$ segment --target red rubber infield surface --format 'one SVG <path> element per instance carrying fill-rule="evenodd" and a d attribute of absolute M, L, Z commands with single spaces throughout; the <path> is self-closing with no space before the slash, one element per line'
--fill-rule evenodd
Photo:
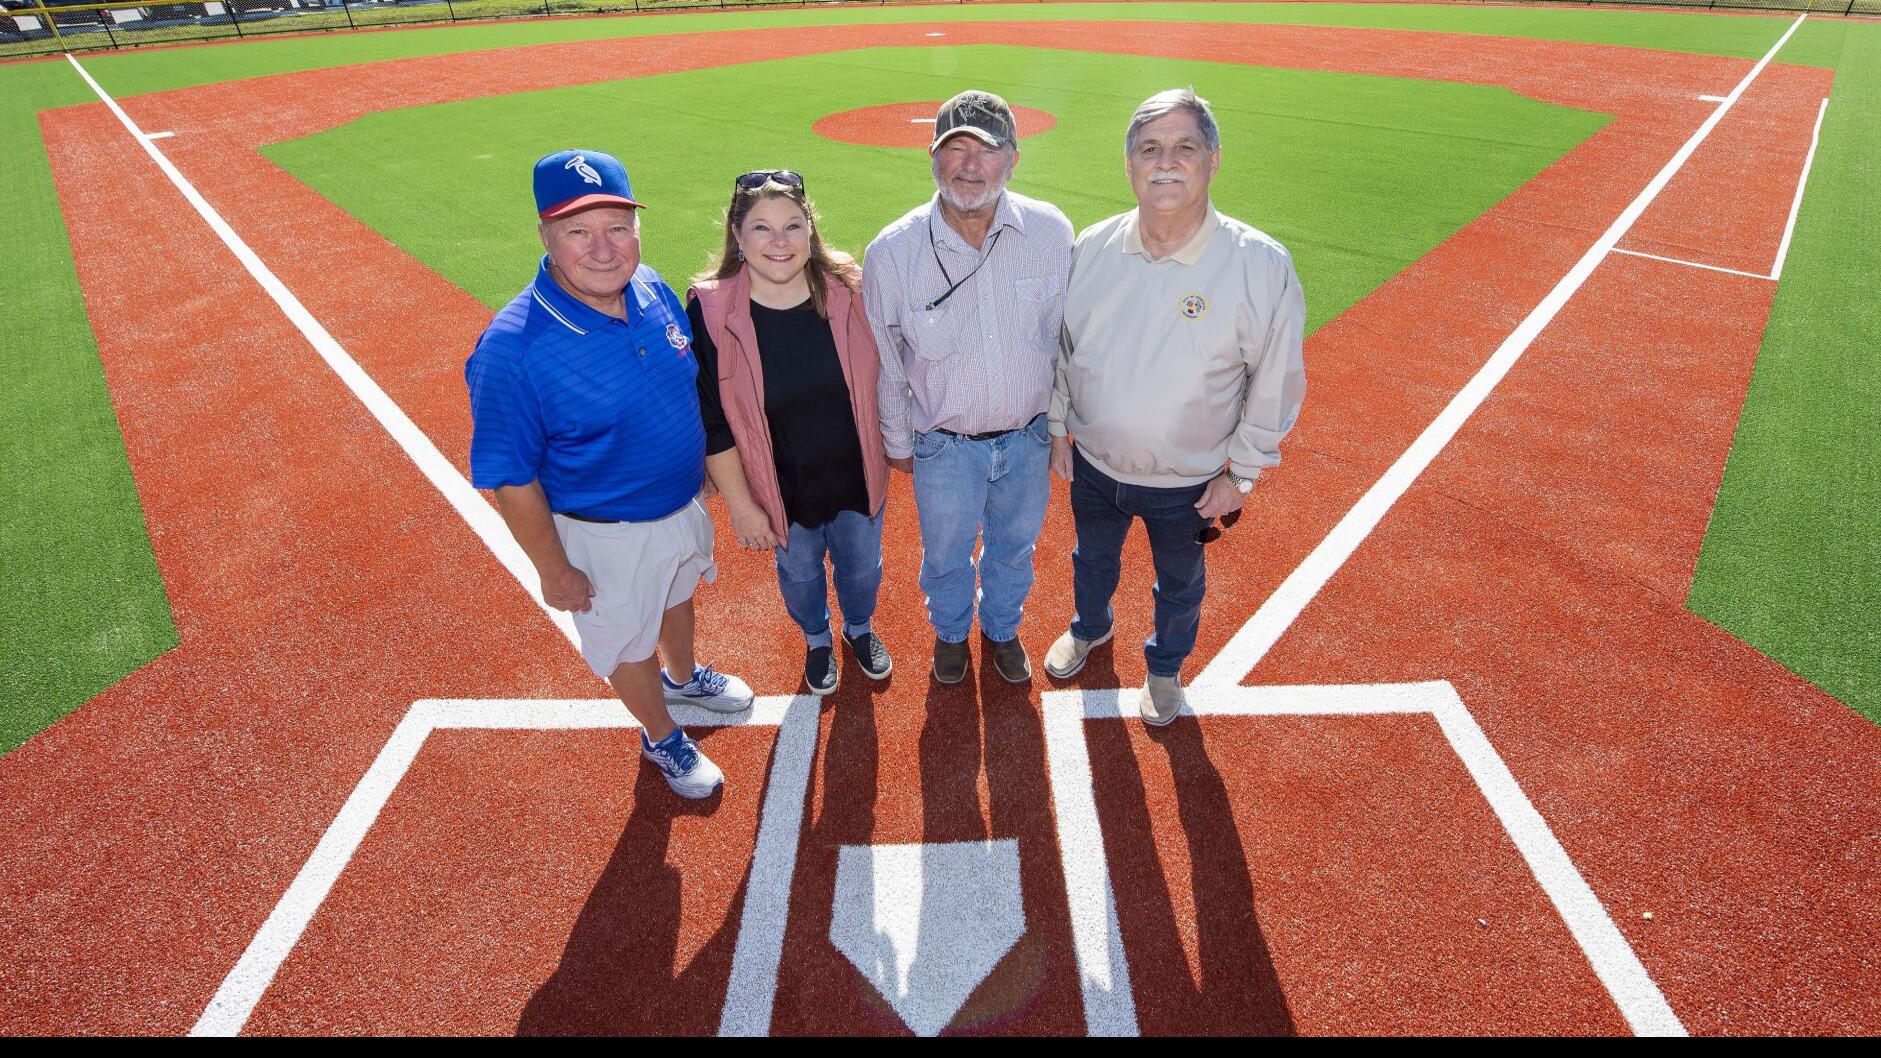
<path fill-rule="evenodd" d="M 182 644 L 0 762 L 1 1031 L 181 1032 L 191 1028 L 415 699 L 603 697 L 567 642 L 197 218 L 102 105 L 41 115 L 67 228 Z M 1610 256 L 1244 683 L 1258 685 L 1449 680 L 1688 1031 L 1881 1032 L 1880 731 L 1819 691 L 1681 607 L 1775 287 L 1769 281 Z M 1427 717 L 1203 717 L 1154 733 L 1110 719 L 1082 723 L 1140 1027 L 1145 1032 L 1620 1032 L 1627 1024 L 1473 782 Z M 713 730 L 703 744 L 728 772 L 726 793 L 703 806 L 681 803 L 638 766 L 631 731 L 449 731 L 428 740 L 245 1024 L 249 1032 L 713 1032 L 725 999 L 773 753 L 774 727 Z M 1606 128 L 1314 335 L 1307 348 L 1312 393 L 1285 456 L 1210 560 L 1210 590 L 1192 672 L 1214 656 L 1675 152 L 1750 64 L 1741 60 L 1520 40 L 1298 27 L 1215 27 L 1200 41 L 1149 24 L 945 25 L 944 44 L 1005 43 L 1478 82 L 1616 116 Z M 1049 681 L 1011 689 L 982 669 L 960 689 L 929 684 L 911 497 L 895 482 L 879 630 L 897 657 L 894 677 L 871 685 L 853 665 L 821 711 L 775 985 L 774 1032 L 904 1033 L 902 1019 L 829 940 L 842 846 L 1016 839 L 1026 930 L 953 1016 L 958 1032 L 1080 1032 L 1086 1028 L 1040 702 Z M 919 25 L 702 34 L 423 58 L 138 97 L 123 104 L 232 226 L 460 470 L 470 438 L 461 361 L 490 313 L 254 151 L 382 109 L 568 84 L 571 71 L 645 74 L 849 48 L 936 44 Z M 1624 248 L 1767 273 L 1830 72 L 1774 64 L 1620 244 Z M 769 558 L 720 546 L 720 583 L 702 590 L 701 652 L 772 696 L 796 690 L 801 647 L 776 601 Z M 1117 601 L 1119 635 L 1071 687 L 1140 685 L 1149 613 L 1148 555 L 1133 539 Z M 1024 637 L 1036 661 L 1070 616 L 1071 522 L 1060 491 L 1047 520 Z"/>

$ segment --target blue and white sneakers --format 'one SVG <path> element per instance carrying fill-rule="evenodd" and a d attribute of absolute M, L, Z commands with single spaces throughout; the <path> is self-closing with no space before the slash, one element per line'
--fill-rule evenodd
<path fill-rule="evenodd" d="M 719 673 L 709 666 L 695 666 L 691 679 L 682 685 L 672 681 L 662 667 L 661 676 L 665 702 L 669 705 L 693 705 L 717 712 L 731 713 L 744 711 L 753 705 L 754 695 L 750 687 L 739 678 Z"/>
<path fill-rule="evenodd" d="M 644 731 L 641 735 L 643 757 L 656 766 L 671 789 L 681 797 L 695 800 L 708 798 L 723 785 L 724 777 L 719 767 L 703 754 L 695 741 L 688 736 L 682 727 L 676 727 L 674 731 L 658 743 L 649 742 Z"/>

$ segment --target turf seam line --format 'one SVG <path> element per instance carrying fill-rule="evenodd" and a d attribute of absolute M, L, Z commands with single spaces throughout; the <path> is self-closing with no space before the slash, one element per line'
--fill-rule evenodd
<path fill-rule="evenodd" d="M 1626 939 L 1449 681 L 1400 684 L 1243 687 L 1210 687 L 1190 698 L 1181 715 L 1254 718 L 1300 716 L 1431 715 L 1631 1029 L 1639 1035 L 1684 1036 L 1686 1031 Z M 1130 720 L 1136 713 L 1134 700 L 1115 690 L 1046 691 L 1042 705 L 1055 820 L 1089 1031 L 1093 1034 L 1135 1034 L 1134 1002 L 1095 800 L 1095 784 L 1083 724 L 1097 720 Z"/>
<path fill-rule="evenodd" d="M 525 591 L 531 602 L 543 611 L 573 647 L 578 643 L 571 614 L 550 608 L 542 599 L 537 572 L 496 511 L 483 499 L 458 470 L 311 313 L 191 183 L 72 54 L 67 54 L 68 61 L 270 298 L 425 477 Z"/>
<path fill-rule="evenodd" d="M 439 730 L 514 730 L 639 729 L 640 725 L 618 700 L 424 699 L 412 704 L 190 1031 L 190 1036 L 231 1036 L 239 1034 L 432 733 Z M 727 1008 L 729 1020 L 735 1000 L 751 1025 L 762 1000 L 760 1032 L 768 1030 L 799 839 L 803 806 L 815 754 L 819 704 L 811 695 L 760 697 L 743 717 L 712 713 L 695 706 L 672 706 L 673 718 L 688 727 L 779 727 L 770 780 L 766 786 Z M 736 987 L 740 982 L 764 994 L 740 997 Z"/>
<path fill-rule="evenodd" d="M 1254 669 L 1399 500 L 1438 457 L 1509 371 L 1654 201 L 1809 16 L 1801 14 L 1637 196 L 1497 349 L 1440 413 L 1272 593 L 1194 680 L 1194 687 L 1236 686 Z"/>

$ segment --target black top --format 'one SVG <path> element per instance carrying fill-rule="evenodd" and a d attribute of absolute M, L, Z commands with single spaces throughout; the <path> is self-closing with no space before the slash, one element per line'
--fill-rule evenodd
<path fill-rule="evenodd" d="M 829 322 L 818 315 L 809 299 L 788 310 L 772 309 L 753 301 L 750 310 L 760 350 L 765 407 L 778 482 L 788 523 L 812 529 L 825 525 L 846 509 L 871 515 L 851 399 Z M 700 302 L 692 297 L 687 306 L 698 365 L 698 388 L 708 456 L 722 452 L 735 445 L 718 388 L 718 352 L 705 327 Z"/>

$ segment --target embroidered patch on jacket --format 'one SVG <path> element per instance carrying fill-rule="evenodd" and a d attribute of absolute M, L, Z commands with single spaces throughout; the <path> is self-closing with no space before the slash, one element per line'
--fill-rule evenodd
<path fill-rule="evenodd" d="M 1207 300 L 1199 293 L 1193 293 L 1183 298 L 1180 304 L 1180 313 L 1188 319 L 1198 319 L 1204 317 L 1208 309 Z"/>
<path fill-rule="evenodd" d="M 669 323 L 666 330 L 666 338 L 675 349 L 683 351 L 687 346 L 687 340 L 680 327 L 675 323 Z"/>

